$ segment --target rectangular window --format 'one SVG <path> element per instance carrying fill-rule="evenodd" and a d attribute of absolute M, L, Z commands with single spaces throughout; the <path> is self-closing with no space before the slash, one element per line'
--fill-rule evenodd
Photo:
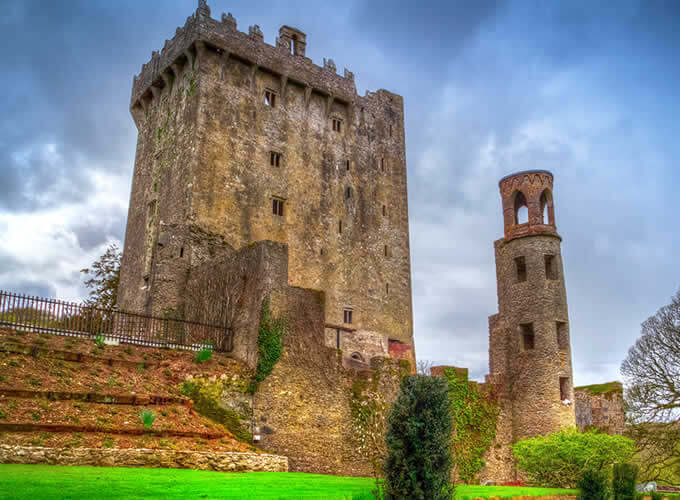
<path fill-rule="evenodd" d="M 558 346 L 559 350 L 569 350 L 569 342 L 567 326 L 567 322 L 556 322 L 556 330 Z"/>
<path fill-rule="evenodd" d="M 384 248 L 384 256 L 387 257 L 389 256 L 389 249 L 388 245 L 385 245 Z"/>
<path fill-rule="evenodd" d="M 381 158 L 381 171 L 385 171 L 385 162 L 384 158 Z"/>
<path fill-rule="evenodd" d="M 389 295 L 389 283 L 386 283 L 386 295 Z"/>
<path fill-rule="evenodd" d="M 352 317 L 353 311 L 350 309 L 344 309 L 344 323 L 347 324 L 352 324 Z"/>
<path fill-rule="evenodd" d="M 385 216 L 386 216 L 386 205 L 383 205 L 382 208 L 382 215 Z"/>
<path fill-rule="evenodd" d="M 348 186 L 347 188 L 346 186 L 346 194 L 345 192 L 346 199 L 350 199 L 352 196 L 352 188 Z"/>
<path fill-rule="evenodd" d="M 346 170 L 349 171 L 350 169 L 350 160 L 346 160 Z"/>
<path fill-rule="evenodd" d="M 342 224 L 342 220 L 340 220 L 338 226 L 338 230 L 341 235 L 342 233 L 342 228 L 343 230 Z"/>
<path fill-rule="evenodd" d="M 567 377 L 561 377 L 559 378 L 560 390 L 560 401 L 564 401 L 569 399 L 569 378 Z"/>
<path fill-rule="evenodd" d="M 265 105 L 271 107 L 275 107 L 276 105 L 276 93 L 270 90 L 266 90 L 264 95 L 264 99 Z"/>
<path fill-rule="evenodd" d="M 544 255 L 546 279 L 551 280 L 558 280 L 557 271 L 557 264 L 556 259 L 554 255 Z"/>
<path fill-rule="evenodd" d="M 273 214 L 279 216 L 283 216 L 284 212 L 284 200 L 273 198 L 272 203 Z"/>
<path fill-rule="evenodd" d="M 270 166 L 276 167 L 280 167 L 281 163 L 281 154 L 277 152 L 271 151 L 270 154 Z"/>
<path fill-rule="evenodd" d="M 525 257 L 521 256 L 514 259 L 516 271 L 517 281 L 522 282 L 526 281 L 527 277 Z"/>
<path fill-rule="evenodd" d="M 523 350 L 530 350 L 534 349 L 535 345 L 535 337 L 534 332 L 533 323 L 529 323 L 525 324 L 520 324 L 520 328 L 522 339 L 522 344 Z"/>
<path fill-rule="evenodd" d="M 333 131 L 340 133 L 341 132 L 342 124 L 342 120 L 333 118 L 335 119 L 332 119 L 332 127 Z"/>

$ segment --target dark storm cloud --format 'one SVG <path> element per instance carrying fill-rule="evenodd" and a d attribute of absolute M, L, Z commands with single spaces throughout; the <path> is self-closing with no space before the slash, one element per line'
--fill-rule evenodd
<path fill-rule="evenodd" d="M 79 247 L 88 252 L 112 240 L 122 241 L 125 222 L 125 214 L 117 214 L 113 211 L 103 217 L 88 217 L 82 220 L 76 222 L 68 229 L 76 236 Z"/>
<path fill-rule="evenodd" d="M 680 145 L 676 120 L 680 105 L 677 97 L 680 3 L 672 1 L 580 2 L 498 1 L 322 3 L 299 1 L 262 5 L 244 1 L 210 0 L 213 18 L 231 10 L 241 31 L 259 23 L 269 44 L 281 24 L 296 25 L 308 34 L 308 54 L 318 65 L 325 56 L 355 72 L 358 91 L 386 88 L 405 96 L 416 351 L 419 357 L 468 367 L 477 379 L 487 373 L 487 316 L 497 312 L 493 241 L 503 235 L 497 179 L 514 170 L 546 168 L 556 173 L 557 230 L 562 234 L 576 382 L 595 382 L 617 377 L 617 365 L 639 332 L 639 323 L 666 301 L 680 284 L 680 239 L 677 226 Z M 196 7 L 195 0 L 170 2 L 22 1 L 4 2 L 0 28 L 5 84 L 0 100 L 0 285 L 49 294 L 64 290 L 84 296 L 77 269 L 87 266 L 106 242 L 122 238 L 130 183 L 122 181 L 117 193 L 102 193 L 101 176 L 131 176 L 137 134 L 128 111 L 132 77 Z M 23 239 L 13 218 L 38 213 L 51 222 L 33 256 L 7 239 Z M 67 218 L 57 224 L 48 214 L 60 211 Z"/>
<path fill-rule="evenodd" d="M 15 211 L 52 207 L 67 202 L 78 203 L 92 193 L 91 176 L 93 170 L 121 171 L 129 169 L 133 156 L 134 132 L 127 108 L 132 75 L 144 59 L 126 30 L 137 24 L 130 16 L 131 3 L 57 2 L 26 1 L 11 4 L 9 19 L 0 34 L 0 46 L 5 47 L 5 64 L 9 71 L 6 77 L 10 83 L 0 98 L 3 119 L 0 123 L 0 160 L 3 171 L 3 184 L 0 188 L 0 208 Z M 45 153 L 48 146 L 56 150 L 56 155 Z M 137 15 L 151 14 L 142 10 Z"/>

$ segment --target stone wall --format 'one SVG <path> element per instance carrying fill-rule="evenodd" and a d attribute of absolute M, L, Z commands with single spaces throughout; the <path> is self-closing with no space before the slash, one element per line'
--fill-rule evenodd
<path fill-rule="evenodd" d="M 598 429 L 602 432 L 621 435 L 625 429 L 625 416 L 622 384 L 617 382 L 579 388 L 575 388 L 575 401 L 576 423 L 581 430 L 592 428 Z"/>
<path fill-rule="evenodd" d="M 224 325 L 232 328 L 233 342 L 229 349 L 237 358 L 246 362 L 249 366 L 254 367 L 257 361 L 257 337 L 263 301 L 275 290 L 288 287 L 288 249 L 284 244 L 268 241 L 259 241 L 234 252 L 227 257 L 211 260 L 190 270 L 185 297 L 186 319 L 203 323 Z"/>
<path fill-rule="evenodd" d="M 370 369 L 359 372 L 343 367 L 341 351 L 324 346 L 323 309 L 322 293 L 291 287 L 273 292 L 271 301 L 272 313 L 286 318 L 288 328 L 283 355 L 270 375 L 261 384 L 254 398 L 254 411 L 257 427 L 262 437 L 261 445 L 266 449 L 289 456 L 290 471 L 298 471 L 358 476 L 372 475 L 371 467 L 358 450 L 351 410 L 352 386 L 359 380 L 367 380 L 388 403 L 396 397 L 399 383 L 404 372 L 398 362 L 384 358 L 373 358 Z"/>
<path fill-rule="evenodd" d="M 284 456 L 252 453 L 183 451 L 159 449 L 122 449 L 112 448 L 106 449 L 84 448 L 53 448 L 0 445 L 0 463 L 11 464 L 87 465 L 92 466 L 183 468 L 229 472 L 265 471 L 288 472 L 288 459 Z"/>

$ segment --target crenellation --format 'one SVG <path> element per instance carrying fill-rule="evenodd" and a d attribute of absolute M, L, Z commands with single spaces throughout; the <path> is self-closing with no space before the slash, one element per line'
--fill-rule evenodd
<path fill-rule="evenodd" d="M 142 65 L 142 71 L 133 80 L 133 89 L 130 107 L 134 108 L 159 78 L 161 73 L 174 64 L 182 64 L 187 61 L 192 64 L 191 50 L 196 42 L 201 41 L 209 44 L 222 51 L 235 55 L 241 59 L 280 75 L 295 74 L 298 82 L 304 86 L 308 85 L 325 95 L 332 94 L 346 102 L 351 102 L 357 97 L 353 73 L 346 70 L 344 76 L 338 75 L 333 60 L 324 61 L 324 67 L 316 66 L 306 55 L 306 35 L 297 29 L 286 26 L 281 27 L 276 47 L 265 43 L 263 34 L 258 25 L 250 26 L 247 34 L 238 31 L 236 21 L 231 14 L 223 15 L 221 21 L 216 21 L 209 16 L 209 8 L 200 5 L 194 15 L 188 17 L 184 27 L 178 27 L 172 40 L 168 40 L 160 53 L 154 51 L 150 62 Z M 291 42 L 293 47 L 291 54 Z"/>

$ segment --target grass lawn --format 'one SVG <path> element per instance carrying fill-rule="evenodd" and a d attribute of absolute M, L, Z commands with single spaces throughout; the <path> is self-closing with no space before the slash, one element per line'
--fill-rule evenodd
<path fill-rule="evenodd" d="M 538 497 L 552 495 L 577 495 L 578 491 L 574 490 L 551 488 L 522 487 L 506 486 L 488 486 L 466 485 L 458 485 L 456 488 L 456 499 L 465 500 L 470 500 L 476 498 L 490 498 L 494 497 L 505 498 L 509 498 L 519 496 L 533 496 Z"/>
<path fill-rule="evenodd" d="M 297 473 L 274 473 L 264 472 L 242 473 L 226 473 L 177 469 L 161 469 L 31 465 L 14 465 L 0 464 L 0 498 L 21 500 L 56 499 L 137 499 L 141 498 L 186 499 L 326 499 L 369 500 L 374 483 L 371 478 L 356 478 Z M 456 497 L 461 499 L 520 496 L 538 496 L 556 494 L 570 494 L 572 490 L 560 490 L 537 488 L 457 486 Z"/>

